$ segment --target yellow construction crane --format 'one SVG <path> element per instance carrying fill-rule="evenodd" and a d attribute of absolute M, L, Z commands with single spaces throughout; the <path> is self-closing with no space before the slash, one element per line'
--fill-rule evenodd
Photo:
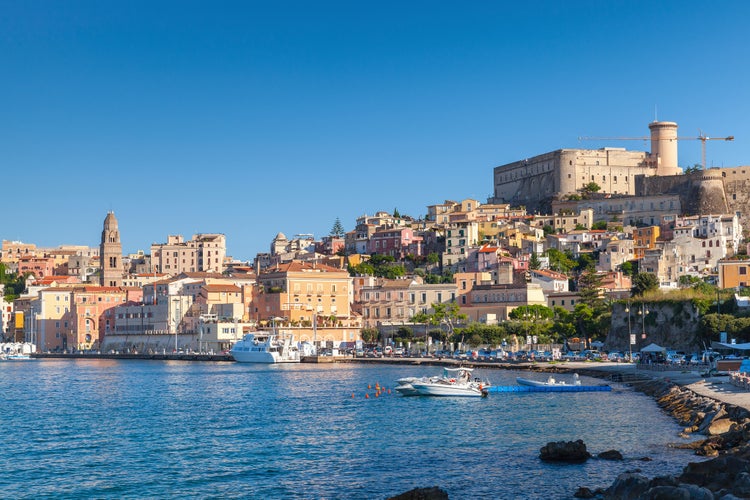
<path fill-rule="evenodd" d="M 734 141 L 734 136 L 720 137 L 721 138 L 713 137 L 708 137 L 699 130 L 699 137 L 676 137 L 676 140 L 700 140 L 702 148 L 702 168 L 706 170 L 706 141 L 713 140 Z M 651 140 L 651 137 L 647 137 L 578 137 L 579 141 L 588 141 L 611 140 L 642 140 L 647 141 Z"/>

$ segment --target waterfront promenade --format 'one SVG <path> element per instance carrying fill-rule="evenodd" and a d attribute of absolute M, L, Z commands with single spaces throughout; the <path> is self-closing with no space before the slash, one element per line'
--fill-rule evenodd
<path fill-rule="evenodd" d="M 638 380 L 653 379 L 659 379 L 676 384 L 701 396 L 707 397 L 728 404 L 750 410 L 750 391 L 733 385 L 728 376 L 703 376 L 700 370 L 691 369 L 687 367 L 676 366 L 669 370 L 656 370 L 634 364 L 620 363 L 601 363 L 567 362 L 560 365 L 566 371 L 577 371 L 582 374 L 613 380 L 621 379 L 623 382 L 634 383 Z"/>

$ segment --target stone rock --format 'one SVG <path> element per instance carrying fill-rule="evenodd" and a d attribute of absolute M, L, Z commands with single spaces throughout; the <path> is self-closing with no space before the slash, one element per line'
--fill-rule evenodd
<path fill-rule="evenodd" d="M 699 426 L 698 432 L 705 433 L 708 428 L 714 420 L 725 418 L 727 414 L 726 410 L 721 406 L 718 410 L 712 411 L 707 412 L 705 417 L 703 421 Z"/>
<path fill-rule="evenodd" d="M 586 487 L 579 487 L 577 491 L 574 493 L 574 497 L 577 498 L 583 498 L 587 499 L 594 498 L 596 495 L 592 490 Z"/>
<path fill-rule="evenodd" d="M 693 484 L 707 488 L 712 491 L 718 491 L 732 484 L 735 478 L 738 478 L 741 473 L 750 473 L 750 464 L 748 461 L 732 455 L 725 455 L 706 461 L 689 463 L 678 478 L 679 482 Z"/>
<path fill-rule="evenodd" d="M 646 492 L 649 487 L 649 480 L 645 475 L 625 473 L 619 475 L 612 485 L 604 491 L 604 500 L 637 500 Z"/>
<path fill-rule="evenodd" d="M 613 450 L 609 450 L 599 453 L 596 457 L 607 460 L 623 460 L 623 455 L 617 450 L 611 449 Z"/>
<path fill-rule="evenodd" d="M 710 436 L 714 436 L 726 433 L 730 430 L 734 422 L 728 418 L 714 418 L 708 426 L 706 430 L 706 434 Z"/>
<path fill-rule="evenodd" d="M 414 489 L 389 498 L 389 500 L 448 500 L 449 498 L 448 493 L 438 487 L 429 487 L 427 488 L 416 488 Z"/>
<path fill-rule="evenodd" d="M 576 441 L 568 441 L 550 442 L 540 449 L 540 459 L 544 461 L 552 461 L 578 463 L 585 461 L 592 456 L 587 450 L 584 442 L 580 439 Z"/>
<path fill-rule="evenodd" d="M 641 498 L 645 500 L 714 500 L 714 494 L 706 488 L 702 488 L 695 485 L 685 485 L 671 486 L 665 485 L 663 486 L 656 486 L 649 489 L 645 492 Z"/>
<path fill-rule="evenodd" d="M 736 495 L 742 498 L 750 498 L 750 474 L 746 472 L 740 472 L 736 477 L 730 488 L 732 494 Z"/>

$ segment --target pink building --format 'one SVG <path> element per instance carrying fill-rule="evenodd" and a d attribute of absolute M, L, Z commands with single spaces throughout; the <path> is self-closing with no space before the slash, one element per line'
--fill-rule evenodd
<path fill-rule="evenodd" d="M 18 273 L 21 275 L 29 273 L 33 274 L 35 278 L 42 278 L 42 277 L 54 275 L 55 263 L 55 259 L 51 257 L 45 257 L 23 256 L 18 260 Z"/>
<path fill-rule="evenodd" d="M 371 236 L 368 246 L 368 253 L 372 254 L 389 255 L 399 260 L 403 259 L 409 254 L 416 256 L 422 256 L 422 237 L 416 236 L 411 228 L 391 228 L 377 231 Z"/>

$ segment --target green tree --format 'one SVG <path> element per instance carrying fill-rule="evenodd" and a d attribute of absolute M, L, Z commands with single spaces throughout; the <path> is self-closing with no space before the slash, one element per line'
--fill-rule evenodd
<path fill-rule="evenodd" d="M 603 308 L 604 304 L 604 300 L 602 296 L 602 286 L 603 276 L 597 272 L 593 264 L 589 264 L 586 268 L 580 275 L 577 281 L 577 290 L 580 297 L 580 302 L 585 304 L 592 308 L 595 314 L 600 312 Z"/>
<path fill-rule="evenodd" d="M 702 280 L 695 276 L 687 275 L 683 275 L 678 278 L 678 285 L 683 288 L 691 287 L 698 283 L 702 282 Z"/>
<path fill-rule="evenodd" d="M 397 208 L 394 208 L 393 217 L 396 218 L 401 218 L 401 216 Z"/>
<path fill-rule="evenodd" d="M 406 326 L 400 326 L 396 332 L 396 336 L 403 341 L 407 341 L 413 338 L 414 336 L 413 330 L 410 327 Z"/>
<path fill-rule="evenodd" d="M 536 252 L 532 252 L 531 255 L 529 262 L 529 268 L 533 270 L 536 270 L 540 268 L 541 264 L 541 262 Z"/>
<path fill-rule="evenodd" d="M 632 280 L 632 285 L 631 294 L 634 296 L 642 296 L 645 292 L 659 288 L 659 281 L 657 276 L 652 273 L 637 273 Z"/>
<path fill-rule="evenodd" d="M 602 188 L 596 183 L 594 182 L 590 182 L 584 186 L 581 190 L 583 198 L 586 198 L 592 194 L 595 193 L 599 192 Z"/>
<path fill-rule="evenodd" d="M 345 235 L 345 231 L 343 226 L 339 218 L 337 217 L 331 230 L 330 235 L 330 236 L 337 237 L 342 237 Z"/>
<path fill-rule="evenodd" d="M 693 165 L 693 166 L 685 168 L 683 172 L 685 175 L 689 175 L 698 172 L 702 171 L 702 165 L 697 163 Z"/>
<path fill-rule="evenodd" d="M 432 252 L 427 255 L 426 260 L 429 265 L 433 266 L 437 265 L 440 261 L 440 257 L 436 252 Z"/>
<path fill-rule="evenodd" d="M 634 272 L 634 265 L 633 261 L 625 261 L 620 265 L 620 269 L 624 275 L 629 276 L 633 276 Z"/>
<path fill-rule="evenodd" d="M 596 230 L 606 230 L 607 228 L 607 222 L 605 221 L 598 221 L 594 223 L 593 222 L 591 229 Z"/>
<path fill-rule="evenodd" d="M 360 334 L 362 340 L 366 343 L 373 343 L 377 341 L 379 337 L 379 331 L 375 328 L 362 328 Z"/>
<path fill-rule="evenodd" d="M 545 224 L 543 227 L 543 231 L 545 235 L 554 234 L 555 231 L 554 230 L 553 226 L 549 225 L 550 224 Z"/>
<path fill-rule="evenodd" d="M 570 271 L 578 264 L 564 253 L 554 248 L 550 248 L 546 252 L 550 262 L 550 268 L 558 272 L 569 275 Z"/>
<path fill-rule="evenodd" d="M 546 306 L 538 304 L 520 306 L 513 309 L 508 315 L 509 319 L 519 320 L 527 318 L 532 318 L 536 320 L 550 320 L 554 318 L 554 310 Z"/>

